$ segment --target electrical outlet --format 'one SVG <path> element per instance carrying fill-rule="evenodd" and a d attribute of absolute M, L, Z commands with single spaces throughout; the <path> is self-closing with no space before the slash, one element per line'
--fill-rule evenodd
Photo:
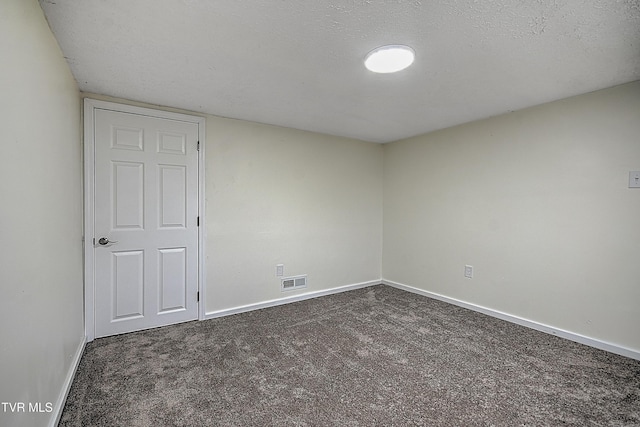
<path fill-rule="evenodd" d="M 465 265 L 464 274 L 465 277 L 468 278 L 473 278 L 473 266 L 467 265 Z"/>
<path fill-rule="evenodd" d="M 276 277 L 282 277 L 284 274 L 284 266 L 283 264 L 279 264 L 277 265 L 276 266 Z"/>
<path fill-rule="evenodd" d="M 629 173 L 629 188 L 640 188 L 640 171 L 632 171 L 630 172 Z"/>

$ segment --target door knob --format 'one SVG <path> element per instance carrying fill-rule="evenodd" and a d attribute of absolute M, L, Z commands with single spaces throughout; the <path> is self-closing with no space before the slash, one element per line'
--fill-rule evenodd
<path fill-rule="evenodd" d="M 101 237 L 98 241 L 99 244 L 104 246 L 108 244 L 118 243 L 118 241 L 111 241 L 107 238 L 105 237 Z"/>

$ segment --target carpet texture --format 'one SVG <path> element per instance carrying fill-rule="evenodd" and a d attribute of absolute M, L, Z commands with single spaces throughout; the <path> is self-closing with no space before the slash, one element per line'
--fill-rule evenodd
<path fill-rule="evenodd" d="M 59 426 L 406 426 L 640 426 L 640 362 L 568 341 L 458 307 L 381 285 L 228 317 L 178 325 L 95 340 L 88 344 L 65 406 Z"/>

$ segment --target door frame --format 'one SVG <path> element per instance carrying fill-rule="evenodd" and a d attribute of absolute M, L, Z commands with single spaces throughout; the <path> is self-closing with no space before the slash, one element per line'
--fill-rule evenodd
<path fill-rule="evenodd" d="M 206 283 L 205 252 L 206 224 L 205 217 L 205 129 L 206 121 L 204 117 L 190 115 L 88 98 L 84 98 L 84 233 L 83 241 L 84 245 L 84 312 L 85 334 L 88 342 L 95 340 L 95 249 L 93 241 L 95 237 L 94 231 L 95 181 L 95 110 L 104 110 L 134 114 L 151 117 L 193 123 L 198 125 L 199 150 L 198 155 L 198 215 L 201 220 L 198 229 L 198 253 L 197 257 L 198 269 L 197 275 L 199 298 L 197 303 L 199 320 L 205 320 Z"/>

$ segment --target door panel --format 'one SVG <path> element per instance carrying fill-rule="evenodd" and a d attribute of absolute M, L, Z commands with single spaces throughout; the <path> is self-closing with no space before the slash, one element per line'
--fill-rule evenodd
<path fill-rule="evenodd" d="M 116 126 L 113 126 L 113 130 L 111 140 L 111 147 L 114 149 L 121 149 L 128 150 L 143 151 L 143 129 L 139 128 L 128 128 Z"/>
<path fill-rule="evenodd" d="M 180 310 L 185 308 L 187 288 L 186 283 L 187 274 L 186 269 L 186 248 L 173 248 L 169 249 L 159 249 L 160 265 L 160 287 L 159 291 L 160 301 L 159 307 L 161 312 Z"/>
<path fill-rule="evenodd" d="M 144 164 L 131 162 L 118 162 L 114 161 L 112 175 L 114 180 L 111 190 L 111 198 L 113 205 L 113 230 L 122 229 L 144 229 L 144 186 L 143 182 L 144 174 Z"/>
<path fill-rule="evenodd" d="M 95 205 L 94 226 L 96 243 L 94 248 L 95 270 L 95 334 L 99 337 L 197 319 L 198 263 L 198 154 L 197 150 L 198 124 L 115 111 L 95 109 Z M 102 236 L 110 242 L 102 245 L 98 242 Z"/>
<path fill-rule="evenodd" d="M 115 252 L 112 252 L 112 265 L 113 269 L 111 282 L 112 286 L 112 306 L 113 312 L 112 319 L 120 321 L 125 319 L 138 318 L 144 314 L 143 306 L 144 304 L 144 251 L 135 251 Z"/>
<path fill-rule="evenodd" d="M 188 207 L 186 197 L 186 168 L 182 166 L 159 165 L 159 177 L 160 181 L 159 202 L 160 222 L 159 226 L 162 228 L 182 228 L 186 227 L 186 212 Z"/>
<path fill-rule="evenodd" d="M 186 154 L 186 143 L 187 135 L 183 134 L 176 133 L 160 132 L 158 139 L 158 152 L 162 153 L 184 155 Z"/>

